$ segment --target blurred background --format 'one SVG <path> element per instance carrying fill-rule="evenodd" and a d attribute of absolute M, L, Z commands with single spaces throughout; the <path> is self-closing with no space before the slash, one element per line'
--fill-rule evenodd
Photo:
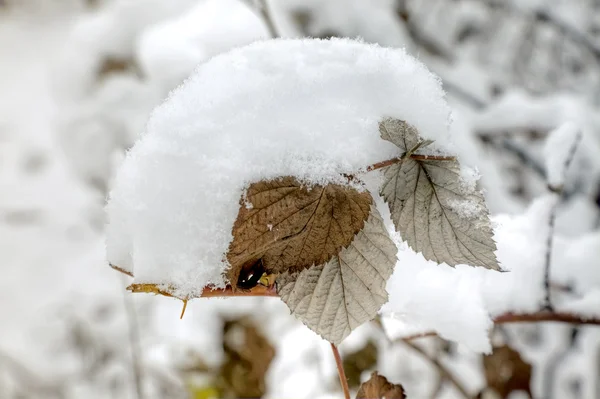
<path fill-rule="evenodd" d="M 579 267 L 598 270 L 600 254 L 600 0 L 99 0 L 0 0 L 0 398 L 342 398 L 330 345 L 293 319 L 284 304 L 275 299 L 193 300 L 180 322 L 181 303 L 170 298 L 128 294 L 124 288 L 130 279 L 108 268 L 103 254 L 104 205 L 116 167 L 142 130 L 151 110 L 199 64 L 228 49 L 271 37 L 356 37 L 385 46 L 404 47 L 440 76 L 454 112 L 455 136 L 471 153 L 468 162 L 478 167 L 492 214 L 522 215 L 536 198 L 548 192 L 542 147 L 549 132 L 568 120 L 579 124 L 585 135 L 576 161 L 571 168 L 556 221 L 556 234 L 579 248 Z M 493 330 L 494 353 L 484 356 L 436 337 L 390 342 L 377 322 L 357 329 L 340 347 L 353 390 L 376 369 L 391 381 L 402 384 L 411 398 L 600 398 L 600 328 L 551 323 L 504 325 Z M 565 280 L 552 286 L 557 298 L 578 295 L 583 288 Z"/>

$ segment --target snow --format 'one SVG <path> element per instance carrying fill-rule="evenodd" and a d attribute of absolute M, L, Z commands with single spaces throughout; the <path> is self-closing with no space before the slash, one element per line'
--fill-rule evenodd
<path fill-rule="evenodd" d="M 87 183 L 92 178 L 111 188 L 118 157 L 144 129 L 149 113 L 173 87 L 166 87 L 171 71 L 158 68 L 152 78 L 128 70 L 99 78 L 96 70 L 106 57 L 122 58 L 141 68 L 141 37 L 178 20 L 205 0 L 99 0 L 7 0 L 0 8 L 0 54 L 9 54 L 10 62 L 0 63 L 0 327 L 0 397 L 50 397 L 52 393 L 43 387 L 55 387 L 63 398 L 134 398 L 128 316 L 123 303 L 133 303 L 140 328 L 141 368 L 148 398 L 188 397 L 181 369 L 200 359 L 216 367 L 221 358 L 221 318 L 247 315 L 258 323 L 278 351 L 268 373 L 266 397 L 341 397 L 329 345 L 289 315 L 289 309 L 278 298 L 191 301 L 183 320 L 179 320 L 181 301 L 149 295 L 131 295 L 123 288 L 132 281 L 105 266 L 104 195 Z M 508 273 L 501 274 L 429 264 L 413 253 L 403 254 L 395 277 L 408 292 L 391 290 L 402 306 L 396 309 L 399 320 L 384 316 L 383 322 L 392 340 L 428 330 L 455 337 L 463 329 L 457 344 L 429 337 L 413 341 L 442 363 L 474 395 L 484 384 L 480 355 L 468 348 L 485 351 L 489 319 L 505 311 L 538 310 L 543 294 L 540 282 L 549 207 L 556 204 L 547 196 L 545 176 L 537 176 L 512 155 L 480 139 L 486 134 L 494 140 L 510 137 L 543 165 L 545 135 L 569 120 L 582 128 L 582 140 L 564 185 L 567 197 L 559 204 L 552 260 L 551 281 L 570 290 L 552 290 L 556 308 L 598 316 L 600 272 L 596 262 L 600 253 L 599 212 L 596 203 L 600 166 L 597 64 L 588 60 L 589 52 L 561 39 L 563 57 L 548 59 L 534 56 L 529 72 L 512 67 L 529 60 L 521 55 L 526 31 L 515 26 L 552 28 L 512 13 L 498 15 L 481 2 L 413 1 L 415 26 L 446 44 L 456 34 L 474 28 L 478 31 L 463 42 L 452 43 L 452 61 L 428 54 L 428 49 L 413 42 L 405 24 L 397 18 L 392 0 L 378 0 L 329 1 L 268 1 L 279 32 L 298 36 L 328 32 L 334 26 L 341 34 L 403 46 L 445 80 L 476 96 L 476 102 L 446 86 L 453 113 L 451 132 L 462 162 L 477 166 L 499 242 L 499 255 Z M 561 323 L 503 324 L 500 335 L 535 367 L 532 382 L 534 397 L 597 399 L 599 329 L 595 326 L 574 326 Z M 432 397 L 438 386 L 439 372 L 419 354 L 401 343 L 390 345 L 381 332 L 368 323 L 355 331 L 339 348 L 343 355 L 370 339 L 379 347 L 377 370 L 391 381 L 403 383 L 410 397 Z M 550 7 L 584 35 L 596 28 L 598 18 L 587 1 L 563 0 Z M 203 48 L 201 41 L 192 43 L 185 34 L 197 31 L 177 30 L 172 37 L 174 50 L 184 43 Z M 309 10 L 308 34 L 299 27 L 293 11 Z M 547 87 L 530 94 L 513 88 L 528 84 L 531 77 Z M 446 382 L 435 397 L 447 399 L 463 397 Z M 452 9 L 458 7 L 471 14 L 467 23 Z M 514 0 L 529 9 L 540 0 Z M 409 308 L 412 303 L 428 312 L 420 316 Z M 188 75 L 195 67 L 189 63 L 177 75 Z M 437 310 L 426 302 L 430 293 L 441 309 Z M 580 331 L 575 344 L 570 343 L 571 332 Z M 414 270 L 419 290 L 410 287 Z M 108 363 L 97 362 L 105 354 L 111 355 Z M 554 51 L 541 44 L 535 52 Z M 583 66 L 583 73 L 570 70 L 571 66 Z M 503 94 L 496 98 L 491 89 L 497 87 Z M 175 50 L 172 58 L 188 59 Z M 517 32 L 508 36 L 502 26 Z M 456 311 L 456 321 L 445 315 Z M 546 388 L 549 379 L 555 392 Z"/>
<path fill-rule="evenodd" d="M 551 193 L 534 201 L 526 212 L 521 216 L 498 215 L 493 218 L 495 238 L 498 244 L 497 256 L 506 273 L 496 273 L 460 265 L 454 269 L 428 261 L 405 246 L 400 246 L 398 263 L 387 285 L 390 296 L 389 301 L 381 310 L 382 314 L 399 320 L 408 326 L 418 326 L 417 332 L 434 331 L 444 338 L 458 342 L 475 351 L 484 352 L 491 350 L 488 334 L 494 317 L 507 312 L 534 312 L 540 309 L 544 296 L 543 281 L 549 214 L 559 199 Z M 577 309 L 583 315 L 596 316 L 600 300 L 597 291 L 600 281 L 600 274 L 590 269 L 583 259 L 589 259 L 591 253 L 599 253 L 600 247 L 597 234 L 574 241 L 560 237 L 554 242 L 551 272 L 555 283 L 574 284 L 588 294 L 582 299 L 574 298 L 558 305 L 558 309 L 571 310 Z M 413 329 L 408 335 L 416 333 Z"/>
<path fill-rule="evenodd" d="M 379 137 L 378 122 L 387 116 L 402 119 L 416 126 L 424 138 L 435 139 L 438 148 L 452 149 L 448 130 L 449 112 L 439 80 L 421 64 L 401 50 L 389 49 L 345 39 L 319 40 L 279 40 L 255 43 L 215 57 L 201 66 L 152 113 L 145 132 L 128 154 L 117 175 L 108 205 L 107 248 L 110 263 L 134 273 L 136 282 L 168 285 L 175 288 L 178 296 L 196 296 L 205 285 L 223 286 L 224 256 L 231 238 L 231 230 L 244 188 L 253 182 L 292 174 L 309 183 L 343 182 L 341 173 L 356 173 L 369 165 L 398 155 L 398 148 Z"/>
<path fill-rule="evenodd" d="M 552 187 L 562 187 L 564 184 L 568 166 L 572 161 L 580 141 L 581 141 L 581 130 L 575 123 L 565 123 L 558 128 L 552 131 L 546 141 L 544 151 L 546 162 L 547 178 L 548 184 Z"/>
<path fill-rule="evenodd" d="M 159 81 L 163 87 L 170 88 L 182 82 L 196 65 L 220 53 L 235 47 L 247 44 L 257 40 L 269 38 L 269 33 L 261 18 L 245 4 L 238 0 L 209 0 L 200 2 L 185 14 L 153 26 L 143 32 L 139 39 L 137 50 L 139 60 L 144 74 L 154 81 Z"/>

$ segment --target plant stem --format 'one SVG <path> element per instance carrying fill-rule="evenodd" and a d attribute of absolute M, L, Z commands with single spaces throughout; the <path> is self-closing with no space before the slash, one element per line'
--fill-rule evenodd
<path fill-rule="evenodd" d="M 331 345 L 332 350 L 336 363 L 339 377 L 340 381 L 344 394 L 344 399 L 350 399 L 350 393 L 348 383 L 343 366 L 342 360 L 339 352 L 337 347 L 332 342 Z"/>

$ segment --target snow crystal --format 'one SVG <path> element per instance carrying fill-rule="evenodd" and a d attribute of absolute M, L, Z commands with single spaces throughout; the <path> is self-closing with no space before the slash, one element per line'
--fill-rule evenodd
<path fill-rule="evenodd" d="M 567 171 L 567 167 L 574 157 L 574 152 L 581 138 L 581 130 L 575 123 L 565 123 L 558 128 L 552 131 L 546 141 L 544 152 L 546 164 L 548 184 L 553 187 L 560 187 L 564 185 L 564 181 Z"/>
<path fill-rule="evenodd" d="M 400 49 L 390 49 L 346 39 L 318 40 L 278 40 L 255 43 L 215 57 L 198 68 L 151 116 L 145 133 L 128 154 L 119 171 L 108 204 L 107 250 L 109 262 L 134 273 L 137 283 L 169 284 L 176 289 L 178 295 L 193 295 L 206 285 L 223 286 L 224 256 L 231 238 L 231 230 L 244 188 L 252 182 L 287 175 L 294 175 L 311 183 L 339 182 L 341 173 L 356 173 L 369 165 L 398 155 L 398 148 L 379 137 L 378 122 L 386 116 L 403 119 L 415 126 L 424 138 L 436 140 L 437 144 L 451 149 L 448 131 L 449 112 L 439 80 L 420 63 Z"/>

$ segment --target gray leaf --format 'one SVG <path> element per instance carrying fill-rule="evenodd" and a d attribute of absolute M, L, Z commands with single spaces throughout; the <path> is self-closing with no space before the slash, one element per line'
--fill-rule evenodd
<path fill-rule="evenodd" d="M 401 120 L 391 118 L 387 118 L 380 122 L 379 125 L 380 134 L 383 139 L 391 142 L 397 146 L 405 152 L 409 151 L 414 148 L 423 141 L 419 137 L 417 129 L 411 125 Z"/>
<path fill-rule="evenodd" d="M 380 308 L 387 300 L 386 283 L 392 272 L 396 261 L 397 248 L 390 238 L 377 209 L 372 205 L 370 215 L 362 230 L 357 234 L 349 246 L 341 250 L 339 254 L 327 263 L 309 268 L 295 274 L 285 273 L 277 277 L 278 293 L 294 315 L 311 329 L 329 341 L 338 344 L 358 326 L 374 318 Z"/>
<path fill-rule="evenodd" d="M 405 241 L 417 252 L 421 252 L 426 259 L 450 265 L 465 264 L 497 270 L 501 270 L 494 253 L 496 249 L 487 209 L 481 192 L 464 184 L 460 175 L 460 164 L 454 160 L 417 160 L 406 157 L 402 162 L 384 168 L 384 179 L 381 189 L 381 194 L 389 206 L 393 222 Z M 398 145 L 403 150 L 420 141 L 415 128 L 402 121 L 397 121 L 393 123 L 384 121 L 380 126 L 381 137 Z"/>

